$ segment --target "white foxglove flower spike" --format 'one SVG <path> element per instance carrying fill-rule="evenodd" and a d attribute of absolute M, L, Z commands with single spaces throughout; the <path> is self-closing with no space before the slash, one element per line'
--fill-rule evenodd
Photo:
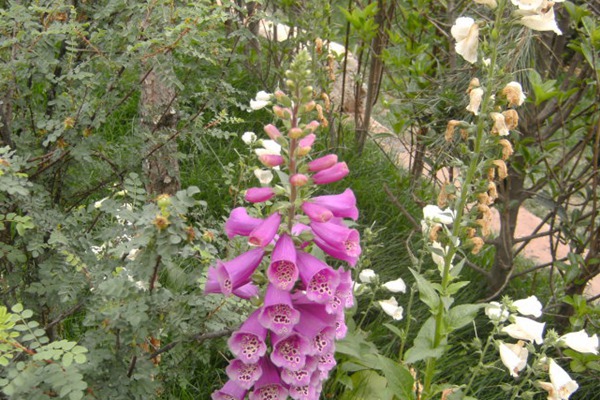
<path fill-rule="evenodd" d="M 397 300 L 393 296 L 387 300 L 379 301 L 379 303 L 385 313 L 392 317 L 395 320 L 401 320 L 403 317 L 403 307 L 398 305 Z"/>
<path fill-rule="evenodd" d="M 398 279 L 384 283 L 382 286 L 383 287 L 389 291 L 393 293 L 405 293 L 407 288 L 405 282 L 401 279 L 403 278 L 398 278 Z"/>
<path fill-rule="evenodd" d="M 546 323 L 540 323 L 531 319 L 517 316 L 518 317 L 514 317 L 515 322 L 503 328 L 502 332 L 506 333 L 513 338 L 522 340 L 533 341 L 537 344 L 543 344 L 543 331 Z"/>

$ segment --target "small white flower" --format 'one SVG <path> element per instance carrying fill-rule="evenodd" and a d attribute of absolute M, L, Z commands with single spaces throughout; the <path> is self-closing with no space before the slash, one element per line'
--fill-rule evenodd
<path fill-rule="evenodd" d="M 253 110 L 259 110 L 265 107 L 270 104 L 271 98 L 272 95 L 263 91 L 259 91 L 256 96 L 254 100 L 250 100 L 250 108 Z"/>
<path fill-rule="evenodd" d="M 432 205 L 428 205 L 423 208 L 423 214 L 425 222 L 431 222 L 445 224 L 452 224 L 454 220 L 455 216 L 455 212 L 448 208 L 444 210 L 440 209 L 438 206 Z"/>
<path fill-rule="evenodd" d="M 549 374 L 551 383 L 545 382 L 539 382 L 539 384 L 543 389 L 548 391 L 548 400 L 568 400 L 572 393 L 578 389 L 578 385 L 576 381 L 572 380 L 568 373 L 563 369 L 552 359 L 549 360 Z"/>
<path fill-rule="evenodd" d="M 592 336 L 588 336 L 586 330 L 581 330 L 581 331 L 569 333 L 564 335 L 559 338 L 560 341 L 570 348 L 581 353 L 589 353 L 597 355 L 598 354 L 599 340 L 597 335 L 595 334 Z"/>
<path fill-rule="evenodd" d="M 401 320 L 403 317 L 403 307 L 398 305 L 396 300 L 393 296 L 387 300 L 379 301 L 379 303 L 385 313 L 392 317 L 395 320 Z"/>
<path fill-rule="evenodd" d="M 543 331 L 546 323 L 540 323 L 525 317 L 518 317 L 518 316 L 514 318 L 515 322 L 503 328 L 502 332 L 506 333 L 513 338 L 522 340 L 533 341 L 537 344 L 543 344 Z"/>
<path fill-rule="evenodd" d="M 489 58 L 483 58 L 482 62 L 484 66 L 488 67 L 491 63 L 491 59 Z"/>
<path fill-rule="evenodd" d="M 100 200 L 95 202 L 94 204 L 94 208 L 98 209 L 101 208 L 103 202 L 107 200 L 109 198 L 107 197 L 104 198 Z"/>
<path fill-rule="evenodd" d="M 273 95 L 264 91 L 259 91 L 256 95 L 255 100 L 260 101 L 270 101 L 272 96 Z"/>
<path fill-rule="evenodd" d="M 281 153 L 281 147 L 278 143 L 273 140 L 266 140 L 264 139 L 260 141 L 263 148 L 255 149 L 255 153 L 259 156 L 267 154 L 270 155 L 280 155 Z"/>
<path fill-rule="evenodd" d="M 372 283 L 377 278 L 377 274 L 371 269 L 363 269 L 359 274 L 359 280 L 363 283 Z"/>
<path fill-rule="evenodd" d="M 471 17 L 458 17 L 451 29 L 451 33 L 456 41 L 455 50 L 459 54 L 468 62 L 474 64 L 477 60 L 478 39 L 479 27 Z"/>
<path fill-rule="evenodd" d="M 244 133 L 241 138 L 244 143 L 248 145 L 249 145 L 256 141 L 257 139 L 257 137 L 255 133 L 250 131 Z"/>
<path fill-rule="evenodd" d="M 402 278 L 398 278 L 398 279 L 384 283 L 382 286 L 383 287 L 389 291 L 395 293 L 400 293 L 398 292 L 405 293 L 406 291 L 406 285 Z"/>
<path fill-rule="evenodd" d="M 480 108 L 484 92 L 483 89 L 478 87 L 479 88 L 474 88 L 469 91 L 469 105 L 466 107 L 467 111 L 471 112 L 475 115 L 479 115 L 479 108 Z"/>
<path fill-rule="evenodd" d="M 264 185 L 268 185 L 273 179 L 273 175 L 271 171 L 269 170 L 255 169 L 254 171 L 254 175 L 256 176 L 260 183 Z"/>
<path fill-rule="evenodd" d="M 519 300 L 513 302 L 513 304 L 517 309 L 518 312 L 523 315 L 536 317 L 537 318 L 542 315 L 542 305 L 539 301 L 536 296 L 533 295 L 527 298 Z"/>
<path fill-rule="evenodd" d="M 524 342 L 520 341 L 516 344 L 511 344 L 500 342 L 499 346 L 499 350 L 500 356 L 502 362 L 508 369 L 512 377 L 518 377 L 518 373 L 525 368 L 527 364 L 528 350 L 524 346 Z"/>
<path fill-rule="evenodd" d="M 492 301 L 485 308 L 485 313 L 491 320 L 501 322 L 506 321 L 509 317 L 510 314 L 506 308 L 502 304 L 498 302 Z"/>

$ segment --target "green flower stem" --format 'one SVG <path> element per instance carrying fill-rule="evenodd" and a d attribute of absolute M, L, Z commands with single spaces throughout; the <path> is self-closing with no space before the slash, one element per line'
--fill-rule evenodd
<path fill-rule="evenodd" d="M 406 341 L 409 334 L 412 320 L 411 315 L 413 305 L 416 292 L 415 287 L 417 285 L 413 285 L 411 288 L 405 316 L 406 322 L 404 331 L 405 335 L 402 339 L 399 350 L 398 357 L 398 361 L 402 362 Z M 422 251 L 419 260 L 416 266 L 416 272 L 420 273 L 425 253 Z"/>
<path fill-rule="evenodd" d="M 474 179 L 482 160 L 481 149 L 483 144 L 485 123 L 488 119 L 485 112 L 488 108 L 493 87 L 494 79 L 496 72 L 497 53 L 499 37 L 498 31 L 503 22 L 503 15 L 507 0 L 501 0 L 498 5 L 490 37 L 491 59 L 488 70 L 487 85 L 483 97 L 481 108 L 482 112 L 477 121 L 477 129 L 473 153 L 464 179 L 461 185 L 462 189 L 455 208 L 456 214 L 452 230 L 452 238 L 458 238 L 462 227 L 461 222 L 468 199 L 470 186 Z M 443 329 L 447 309 L 441 299 L 435 313 L 435 328 L 433 344 L 433 348 L 437 348 L 448 335 Z M 451 261 L 458 250 L 453 241 L 444 259 L 444 265 L 442 276 L 440 296 L 444 297 L 448 295 L 447 290 L 451 280 L 450 271 Z M 438 359 L 430 358 L 427 361 L 424 382 L 424 399 L 432 399 L 431 387 Z"/>
<path fill-rule="evenodd" d="M 360 329 L 362 326 L 365 320 L 369 310 L 372 306 L 374 302 L 375 297 L 377 290 L 377 288 L 373 288 L 371 297 L 368 305 L 357 327 Z"/>
<path fill-rule="evenodd" d="M 483 364 L 485 357 L 490 346 L 492 346 L 494 339 L 494 334 L 489 334 L 485 346 L 481 352 L 479 360 L 477 366 L 473 372 L 466 387 L 464 388 L 463 392 L 465 397 L 469 391 Z M 495 332 L 498 326 L 496 323 Z"/>
<path fill-rule="evenodd" d="M 295 204 L 297 196 L 297 188 L 290 183 L 290 207 L 288 211 L 288 230 L 291 235 L 295 214 L 296 208 Z M 296 139 L 290 139 L 289 155 L 289 163 L 288 167 L 289 171 L 289 176 L 291 177 L 295 174 L 297 169 L 296 151 L 298 140 Z M 298 125 L 298 119 L 297 117 L 299 109 L 300 97 L 299 89 L 296 87 L 296 101 L 292 110 L 291 123 L 291 128 L 296 128 Z"/>

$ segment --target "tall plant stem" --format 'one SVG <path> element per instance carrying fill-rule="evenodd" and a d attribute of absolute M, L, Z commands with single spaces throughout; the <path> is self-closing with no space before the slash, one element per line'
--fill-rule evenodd
<path fill-rule="evenodd" d="M 474 144 L 473 155 L 469 163 L 465 177 L 461 184 L 461 192 L 455 204 L 455 217 L 451 234 L 453 238 L 459 238 L 461 223 L 469 196 L 469 190 L 482 160 L 482 148 L 484 136 L 484 129 L 487 118 L 487 111 L 495 82 L 498 41 L 506 0 L 501 0 L 498 5 L 490 37 L 490 44 L 491 54 L 485 91 L 481 107 L 482 113 L 478 118 L 476 128 L 476 135 Z M 435 328 L 432 347 L 437 348 L 448 335 L 444 330 L 444 322 L 447 312 L 444 302 L 440 300 L 435 313 Z M 440 296 L 444 297 L 448 296 L 448 287 L 451 281 L 450 269 L 452 260 L 457 251 L 457 245 L 453 242 L 444 258 L 444 265 L 442 273 Z M 431 387 L 437 364 L 437 358 L 429 358 L 427 361 L 424 382 L 424 399 L 432 399 Z"/>

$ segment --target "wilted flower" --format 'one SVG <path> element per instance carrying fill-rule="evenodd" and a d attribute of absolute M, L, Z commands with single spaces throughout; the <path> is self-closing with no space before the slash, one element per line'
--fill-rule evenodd
<path fill-rule="evenodd" d="M 527 298 L 519 300 L 513 302 L 513 305 L 517 310 L 520 314 L 528 316 L 540 317 L 542 314 L 542 305 L 539 301 L 536 296 L 532 295 Z"/>
<path fill-rule="evenodd" d="M 475 115 L 479 115 L 479 108 L 480 108 L 484 92 L 483 89 L 478 87 L 479 88 L 474 88 L 469 91 L 469 100 L 470 98 L 469 104 L 466 108 L 467 111 L 471 112 Z"/>
<path fill-rule="evenodd" d="M 533 15 L 526 15 L 522 17 L 519 21 L 521 24 L 533 30 L 540 31 L 554 31 L 558 35 L 562 35 L 562 32 L 558 26 L 555 19 L 555 15 L 553 7 L 549 7 L 548 9 L 542 10 L 538 13 L 534 13 Z"/>
<path fill-rule="evenodd" d="M 498 172 L 498 178 L 501 180 L 505 179 L 508 175 L 508 171 L 507 166 L 504 160 L 495 160 L 491 163 L 497 168 Z"/>
<path fill-rule="evenodd" d="M 544 390 L 548 391 L 548 400 L 568 400 L 571 394 L 578 389 L 578 385 L 576 381 L 572 380 L 565 370 L 560 367 L 553 359 L 550 359 L 549 364 L 549 374 L 551 383 L 545 382 L 539 382 L 539 384 Z"/>
<path fill-rule="evenodd" d="M 511 376 L 518 377 L 518 372 L 524 369 L 527 364 L 528 350 L 524 346 L 524 342 L 520 341 L 516 344 L 512 344 L 501 342 L 499 344 L 499 351 L 502 363 L 506 366 L 509 371 Z"/>
<path fill-rule="evenodd" d="M 387 300 L 379 301 L 379 303 L 385 313 L 392 317 L 395 320 L 401 320 L 403 317 L 403 307 L 398 305 L 397 300 L 393 296 Z"/>
<path fill-rule="evenodd" d="M 473 64 L 477 61 L 478 37 L 479 31 L 479 27 L 471 17 L 458 17 L 450 32 L 456 41 L 455 49 L 457 53 L 461 55 L 466 61 Z"/>
<path fill-rule="evenodd" d="M 249 145 L 256 141 L 257 139 L 257 137 L 255 133 L 253 132 L 247 131 L 249 132 L 245 132 L 242 136 L 242 140 L 245 144 Z"/>
<path fill-rule="evenodd" d="M 517 82 L 513 81 L 514 82 L 510 82 L 502 89 L 501 94 L 505 96 L 509 103 L 509 107 L 514 107 L 521 106 L 526 98 L 525 94 L 523 92 L 521 84 Z"/>
<path fill-rule="evenodd" d="M 597 355 L 598 354 L 599 340 L 597 335 L 595 334 L 592 336 L 588 336 L 585 330 L 581 330 L 581 331 L 569 333 L 562 336 L 558 340 L 563 343 L 570 348 L 581 353 L 589 353 Z"/>
<path fill-rule="evenodd" d="M 495 112 L 491 112 L 490 116 L 494 122 L 491 132 L 493 134 L 501 136 L 505 136 L 509 135 L 509 131 L 505 121 L 505 117 L 503 114 Z"/>
<path fill-rule="evenodd" d="M 363 283 L 373 283 L 376 278 L 377 278 L 377 274 L 371 269 L 363 269 L 359 274 L 359 280 Z"/>
<path fill-rule="evenodd" d="M 389 291 L 395 293 L 402 292 L 400 293 L 405 293 L 406 291 L 406 285 L 402 278 L 398 278 L 398 279 L 384 283 L 382 286 L 383 287 Z"/>
<path fill-rule="evenodd" d="M 507 128 L 510 130 L 516 129 L 518 126 L 519 117 L 517 111 L 513 109 L 509 109 L 501 113 L 504 115 Z"/>
<path fill-rule="evenodd" d="M 543 344 L 543 337 L 542 337 L 545 324 L 523 317 L 514 317 L 515 322 L 503 328 L 502 332 L 506 333 L 513 338 L 522 340 L 533 341 L 538 344 Z"/>

